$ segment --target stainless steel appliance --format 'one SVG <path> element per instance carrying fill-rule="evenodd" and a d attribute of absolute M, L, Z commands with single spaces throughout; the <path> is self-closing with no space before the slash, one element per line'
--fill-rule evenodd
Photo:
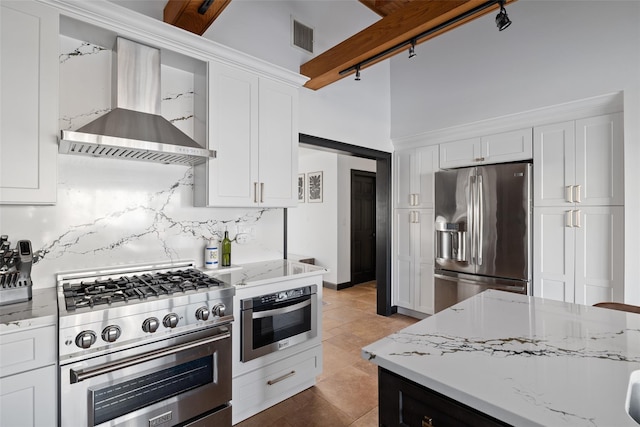
<path fill-rule="evenodd" d="M 440 311 L 460 301 L 487 289 L 497 289 L 530 295 L 531 271 L 531 163 L 509 163 L 435 172 L 435 312 Z"/>
<path fill-rule="evenodd" d="M 109 112 L 82 127 L 76 131 L 62 130 L 59 145 L 59 153 L 99 157 L 103 157 L 163 163 L 188 164 L 199 164 L 216 156 L 216 152 L 204 148 L 173 125 L 161 115 L 161 67 L 160 50 L 119 37 L 116 40 L 116 51 L 112 86 L 116 106 Z"/>
<path fill-rule="evenodd" d="M 232 375 L 231 370 L 231 329 L 234 288 L 194 268 L 194 263 L 187 262 L 161 265 L 151 265 L 58 274 L 60 393 L 60 426 L 194 426 L 231 426 Z"/>
<path fill-rule="evenodd" d="M 32 284 L 31 273 L 32 265 L 38 260 L 38 256 L 33 253 L 30 240 L 21 240 L 17 242 L 16 246 L 13 250 L 6 234 L 0 237 L 0 305 L 5 305 L 32 300 Z"/>
<path fill-rule="evenodd" d="M 317 337 L 317 285 L 302 287 L 242 300 L 240 303 L 241 309 L 241 361 L 246 362 L 267 354 L 284 349 L 311 339 Z"/>

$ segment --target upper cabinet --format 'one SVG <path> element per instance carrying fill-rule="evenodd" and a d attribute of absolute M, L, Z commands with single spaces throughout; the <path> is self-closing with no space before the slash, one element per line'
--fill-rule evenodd
<path fill-rule="evenodd" d="M 524 129 L 486 136 L 440 144 L 440 169 L 498 163 L 526 160 L 532 159 L 532 128 Z"/>
<path fill-rule="evenodd" d="M 35 2 L 13 1 L 3 1 L 0 5 L 0 91 L 1 95 L 0 120 L 0 204 L 54 204 L 56 200 L 57 178 L 58 91 L 58 39 L 59 19 L 57 11 L 50 7 Z"/>
<path fill-rule="evenodd" d="M 534 206 L 571 206 L 577 204 L 592 206 L 623 205 L 624 201 L 623 186 L 623 171 L 620 166 L 623 162 L 623 132 L 622 113 L 616 113 L 539 127 L 535 127 L 534 156 Z"/>
<path fill-rule="evenodd" d="M 434 194 L 434 175 L 438 168 L 438 146 L 427 146 L 422 148 L 399 150 L 394 153 L 395 186 L 394 192 L 395 208 L 433 208 Z"/>
<path fill-rule="evenodd" d="M 298 92 L 298 88 L 241 69 L 211 62 L 209 68 L 209 148 L 217 152 L 216 158 L 196 168 L 196 187 L 195 202 L 197 206 L 234 207 L 286 207 L 295 206 L 297 202 Z"/>

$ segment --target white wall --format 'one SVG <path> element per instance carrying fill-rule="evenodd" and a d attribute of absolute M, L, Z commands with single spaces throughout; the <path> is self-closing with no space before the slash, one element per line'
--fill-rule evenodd
<path fill-rule="evenodd" d="M 337 225 L 338 245 L 338 284 L 346 283 L 351 281 L 350 269 L 351 267 L 351 249 L 350 244 L 351 228 L 351 170 L 359 170 L 363 171 L 376 172 L 376 162 L 373 160 L 343 155 L 338 155 L 338 199 Z"/>
<path fill-rule="evenodd" d="M 299 149 L 302 154 L 299 158 L 299 173 L 323 171 L 323 203 L 309 203 L 307 194 L 305 194 L 305 203 L 299 203 L 297 207 L 288 209 L 288 238 L 287 249 L 288 253 L 315 258 L 316 265 L 321 265 L 329 269 L 329 273 L 324 276 L 323 280 L 334 284 L 338 283 L 338 236 L 337 232 L 338 190 L 338 154 L 314 150 Z M 305 187 L 309 179 L 305 177 Z"/>
<path fill-rule="evenodd" d="M 625 253 L 626 301 L 640 305 L 640 219 L 640 133 L 640 1 L 586 1 L 574 0 L 554 1 L 520 0 L 506 7 L 513 24 L 503 32 L 498 32 L 493 21 L 495 14 L 490 14 L 418 46 L 417 56 L 410 61 L 401 55 L 391 59 L 391 136 L 395 138 L 442 129 L 620 91 L 624 91 L 625 129 Z"/>

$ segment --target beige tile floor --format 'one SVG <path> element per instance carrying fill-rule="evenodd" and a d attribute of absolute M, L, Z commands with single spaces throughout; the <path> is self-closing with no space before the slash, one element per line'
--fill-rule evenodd
<path fill-rule="evenodd" d="M 398 314 L 388 317 L 376 315 L 376 297 L 375 282 L 369 282 L 338 291 L 323 288 L 323 372 L 317 379 L 316 385 L 238 424 L 237 427 L 373 427 L 378 426 L 378 409 L 377 370 L 376 366 L 362 359 L 359 352 L 362 347 L 409 325 L 418 320 Z"/>

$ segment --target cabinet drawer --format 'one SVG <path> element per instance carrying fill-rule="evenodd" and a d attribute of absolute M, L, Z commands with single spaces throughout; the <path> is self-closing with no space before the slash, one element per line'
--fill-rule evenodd
<path fill-rule="evenodd" d="M 0 335 L 0 368 L 2 377 L 56 363 L 57 358 L 56 353 L 56 326 L 48 326 L 46 327 L 17 332 L 7 333 Z"/>
<path fill-rule="evenodd" d="M 322 370 L 322 348 L 320 345 L 233 379 L 233 397 L 234 423 L 237 414 L 241 415 L 243 419 L 252 415 L 283 400 L 300 391 L 300 387 L 313 380 Z"/>

